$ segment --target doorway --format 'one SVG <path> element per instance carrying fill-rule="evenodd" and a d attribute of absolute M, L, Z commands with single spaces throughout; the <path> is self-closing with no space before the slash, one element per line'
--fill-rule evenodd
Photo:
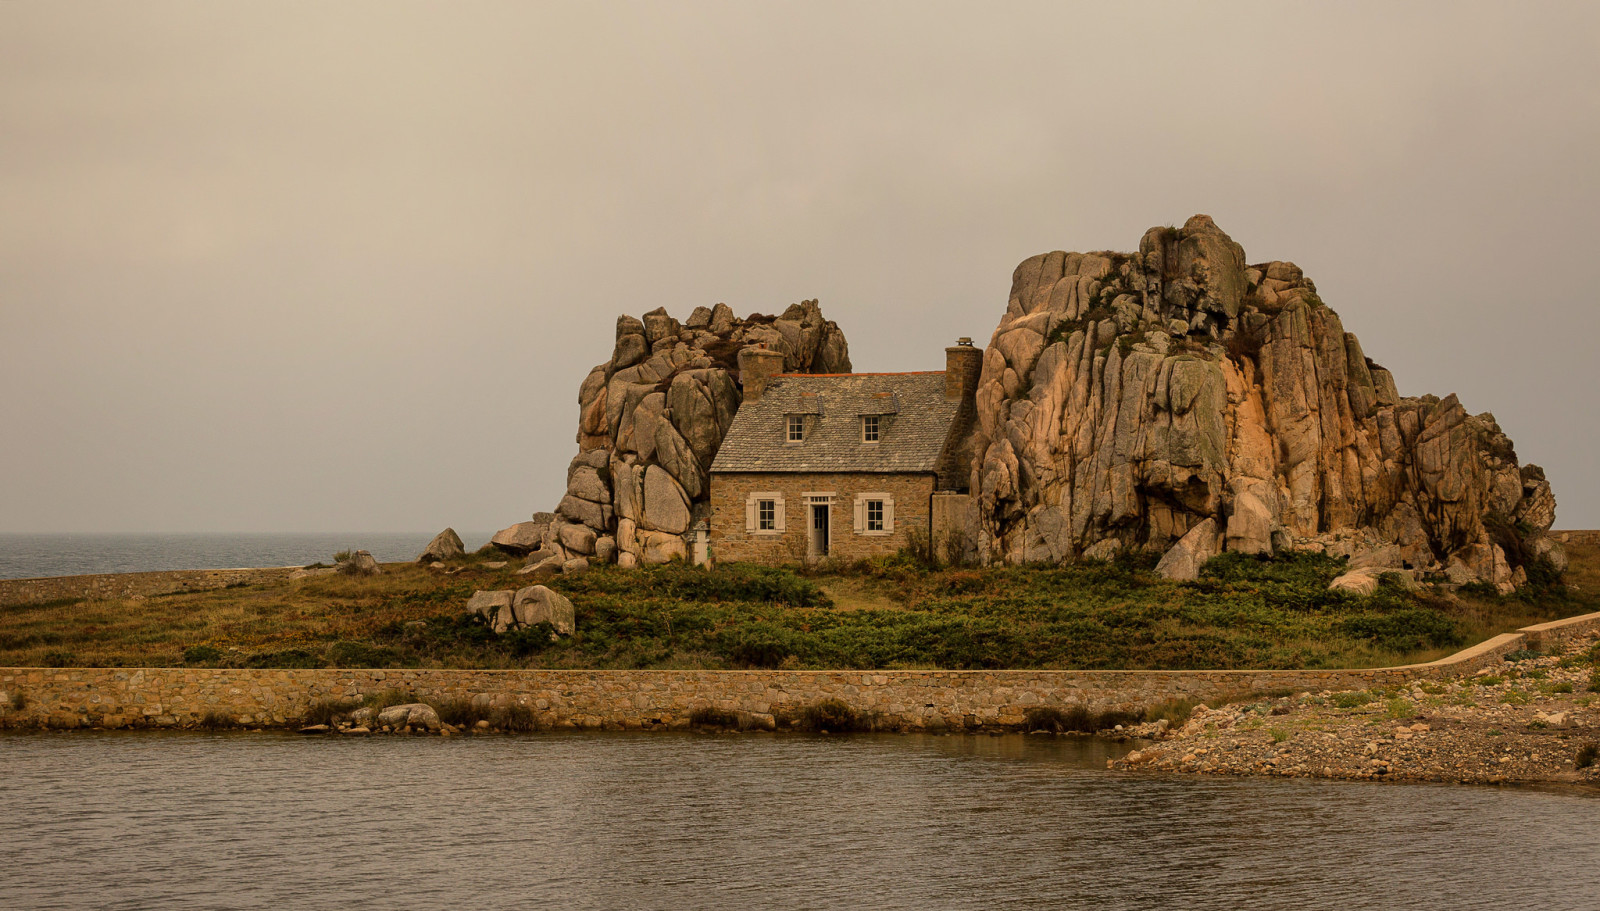
<path fill-rule="evenodd" d="M 808 556 L 811 561 L 818 561 L 828 557 L 830 550 L 830 502 L 813 502 L 809 504 L 810 512 L 808 551 Z"/>

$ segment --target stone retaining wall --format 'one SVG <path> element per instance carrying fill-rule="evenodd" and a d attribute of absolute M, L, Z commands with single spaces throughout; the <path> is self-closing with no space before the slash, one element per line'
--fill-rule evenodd
<path fill-rule="evenodd" d="M 0 580 L 0 606 L 67 600 L 112 600 L 148 597 L 158 595 L 219 589 L 231 586 L 283 581 L 299 567 L 187 570 L 67 576 Z"/>
<path fill-rule="evenodd" d="M 1600 632 L 1600 612 L 1527 628 L 1428 664 L 1376 669 L 1225 671 L 843 671 L 368 670 L 174 669 L 68 669 L 0 668 L 0 726 L 103 727 L 181 726 L 215 715 L 246 725 L 293 725 L 314 702 L 353 699 L 397 688 L 424 702 L 466 698 L 486 707 L 527 706 L 544 727 L 631 729 L 687 726 L 690 712 L 700 707 L 783 717 L 824 699 L 837 698 L 863 713 L 875 713 L 885 728 L 1019 728 L 1029 707 L 1082 705 L 1093 711 L 1132 710 L 1176 698 L 1200 700 L 1277 689 L 1308 691 L 1367 689 L 1469 673 L 1500 660 L 1504 654 L 1534 645 L 1547 649 L 1567 639 Z"/>

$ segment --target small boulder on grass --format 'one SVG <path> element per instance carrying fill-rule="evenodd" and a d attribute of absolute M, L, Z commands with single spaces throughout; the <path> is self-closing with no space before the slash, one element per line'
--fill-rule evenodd
<path fill-rule="evenodd" d="M 496 633 L 504 632 L 513 622 L 512 607 L 516 592 L 510 590 L 492 591 L 480 591 L 474 593 L 467 605 L 467 611 L 482 616 Z"/>
<path fill-rule="evenodd" d="M 516 591 L 477 591 L 468 603 L 467 611 L 483 616 L 497 635 L 512 629 L 536 626 L 540 623 L 548 623 L 557 635 L 571 635 L 575 630 L 575 611 L 571 601 L 561 594 L 541 585 L 532 585 Z"/>
<path fill-rule="evenodd" d="M 336 568 L 340 574 L 358 576 L 371 576 L 383 573 L 382 568 L 369 552 L 364 550 L 357 550 L 347 559 L 339 562 Z"/>
<path fill-rule="evenodd" d="M 572 602 L 561 594 L 541 585 L 534 585 L 516 591 L 513 607 L 514 618 L 518 626 L 534 626 L 542 622 L 550 624 L 555 633 L 561 635 L 572 635 L 575 631 L 575 611 Z"/>
<path fill-rule="evenodd" d="M 464 558 L 466 554 L 462 540 L 453 528 L 446 528 L 432 539 L 416 561 L 420 563 L 429 563 L 437 561 L 446 561 Z"/>

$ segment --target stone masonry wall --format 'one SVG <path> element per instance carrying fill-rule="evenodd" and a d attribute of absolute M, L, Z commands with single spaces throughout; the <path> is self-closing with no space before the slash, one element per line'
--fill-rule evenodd
<path fill-rule="evenodd" d="M 1205 699 L 1277 689 L 1309 691 L 1364 689 L 1471 673 L 1510 652 L 1535 645 L 1547 650 L 1565 639 L 1600 631 L 1600 612 L 1506 634 L 1434 663 L 1391 668 L 1306 671 L 799 671 L 407 670 L 135 669 L 125 668 L 73 669 L 0 668 L 0 726 L 105 727 L 175 726 L 194 723 L 213 713 L 247 725 L 292 725 L 312 703 L 400 689 L 423 701 L 465 699 L 495 707 L 519 704 L 532 708 L 543 728 L 630 729 L 687 727 L 689 713 L 699 707 L 783 717 L 824 699 L 837 698 L 861 712 L 877 714 L 881 727 L 893 729 L 1017 728 L 1030 707 L 1082 705 L 1093 711 L 1131 710 L 1176 698 Z"/>
<path fill-rule="evenodd" d="M 192 570 L 86 575 L 0 580 L 0 605 L 30 604 L 69 599 L 92 600 L 115 600 L 146 597 L 165 594 L 211 590 L 232 586 L 282 581 L 299 567 Z"/>
<path fill-rule="evenodd" d="M 930 498 L 934 487 L 934 475 L 846 474 L 833 473 L 757 474 L 715 474 L 711 486 L 710 548 L 714 561 L 788 563 L 803 561 L 807 556 L 809 512 L 805 493 L 830 493 L 834 496 L 830 513 L 831 558 L 847 561 L 894 553 L 906 546 L 913 529 L 927 536 Z M 857 493 L 888 493 L 894 501 L 894 527 L 888 535 L 859 535 L 854 532 L 853 504 Z M 751 493 L 780 492 L 785 499 L 786 527 L 782 534 L 751 534 L 746 532 L 746 499 Z"/>

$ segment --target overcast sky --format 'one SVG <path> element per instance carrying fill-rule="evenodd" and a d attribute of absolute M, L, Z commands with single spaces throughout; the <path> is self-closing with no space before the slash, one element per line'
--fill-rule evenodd
<path fill-rule="evenodd" d="M 1013 267 L 1051 249 L 1134 249 L 1143 230 L 1206 212 L 1246 248 L 1250 261 L 1295 260 L 1407 395 L 1456 392 L 1470 411 L 1493 411 L 1524 459 L 1546 466 L 1559 502 L 1558 527 L 1600 527 L 1596 269 L 1600 192 L 1600 4 L 1512 4 L 732 3 L 728 4 L 10 2 L 0 14 L 0 532 L 494 530 L 556 504 L 575 445 L 577 387 L 590 366 L 609 358 L 616 315 L 728 302 L 741 315 L 815 297 L 846 332 L 856 370 L 939 369 L 954 337 L 988 338 L 1003 312 Z"/>

